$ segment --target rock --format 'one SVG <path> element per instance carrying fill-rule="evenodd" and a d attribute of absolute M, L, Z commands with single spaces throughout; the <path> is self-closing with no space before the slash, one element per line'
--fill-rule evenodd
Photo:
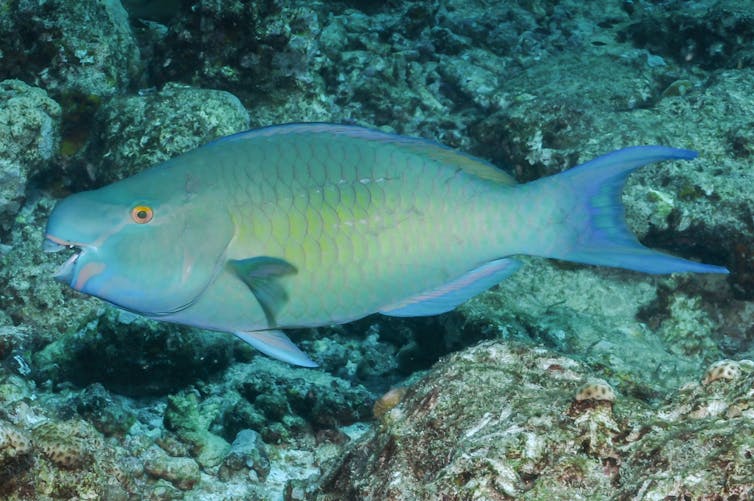
<path fill-rule="evenodd" d="M 227 476 L 236 472 L 253 470 L 256 474 L 258 479 L 263 483 L 270 471 L 270 462 L 266 450 L 265 445 L 259 433 L 253 430 L 246 429 L 239 432 L 231 445 L 230 451 L 224 461 L 220 476 Z"/>
<path fill-rule="evenodd" d="M 60 129 L 61 107 L 49 97 L 43 89 L 30 86 L 18 80 L 3 80 L 0 85 L 0 235 L 7 232 L 14 222 L 26 194 L 28 179 L 48 165 L 58 150 L 60 139 Z"/>
<path fill-rule="evenodd" d="M 10 356 L 15 352 L 21 357 L 20 352 L 28 350 L 30 341 L 32 336 L 30 329 L 26 326 L 17 326 L 3 325 L 0 321 L 0 360 L 5 359 Z M 24 376 L 28 375 L 20 362 L 13 365 L 14 371 Z"/>
<path fill-rule="evenodd" d="M 122 403 L 116 401 L 100 383 L 94 383 L 85 389 L 75 397 L 74 402 L 78 413 L 89 420 L 98 430 L 106 436 L 118 435 L 123 436 L 134 423 L 136 419 L 135 415 Z"/>
<path fill-rule="evenodd" d="M 49 421 L 34 428 L 32 436 L 35 444 L 49 460 L 61 467 L 68 469 L 79 469 L 85 467 L 92 462 L 96 451 L 103 446 L 102 436 L 87 422 L 80 420 L 71 420 L 67 421 Z"/>
<path fill-rule="evenodd" d="M 75 99 L 73 95 L 105 97 L 125 90 L 138 75 L 141 66 L 139 52 L 128 21 L 127 14 L 118 0 L 99 1 L 95 0 L 84 0 L 73 3 L 62 0 L 53 0 L 42 2 L 21 0 L 12 8 L 8 6 L 4 15 L 5 23 L 0 24 L 0 51 L 4 56 L 2 67 L 24 80 L 42 86 L 57 97 L 66 95 L 66 99 Z"/>
<path fill-rule="evenodd" d="M 423 379 L 407 390 L 406 399 L 384 415 L 380 427 L 349 446 L 349 451 L 325 479 L 320 499 L 354 498 L 425 499 L 498 499 L 509 497 L 528 499 L 631 497 L 648 495 L 659 498 L 684 494 L 695 497 L 722 495 L 730 489 L 744 497 L 754 492 L 754 484 L 746 473 L 750 460 L 739 452 L 750 448 L 752 425 L 745 416 L 750 413 L 754 402 L 745 389 L 754 381 L 754 362 L 741 362 L 737 379 L 723 379 L 725 386 L 688 384 L 658 409 L 626 399 L 598 400 L 593 397 L 610 391 L 590 392 L 589 398 L 572 399 L 585 380 L 594 388 L 606 385 L 591 379 L 580 364 L 539 349 L 527 349 L 504 343 L 486 343 L 445 359 Z M 713 450 L 702 446 L 708 440 L 715 440 Z"/>
<path fill-rule="evenodd" d="M 190 490 L 200 481 L 200 467 L 194 459 L 185 457 L 170 457 L 155 446 L 149 453 L 144 465 L 145 471 L 150 475 L 167 481 L 179 489 L 184 490 Z"/>
<path fill-rule="evenodd" d="M 636 426 L 628 439 L 629 444 L 625 453 L 628 457 L 620 468 L 622 490 L 628 498 L 640 494 L 647 499 L 686 496 L 691 498 L 734 497 L 745 499 L 754 496 L 754 482 L 751 475 L 751 452 L 754 448 L 754 426 L 750 417 L 754 411 L 751 388 L 754 383 L 754 361 L 742 360 L 736 364 L 739 375 L 734 379 L 721 379 L 705 386 L 693 381 L 686 384 L 654 413 L 653 419 Z"/>
<path fill-rule="evenodd" d="M 245 408 L 245 404 L 236 403 L 232 406 L 227 406 L 224 411 L 226 424 L 231 421 L 236 428 L 226 430 L 236 432 L 244 428 L 251 428 L 261 433 L 266 442 L 276 442 L 292 431 L 305 428 L 307 424 L 317 429 L 349 424 L 366 418 L 371 415 L 371 407 L 375 396 L 361 385 L 353 384 L 320 371 L 314 371 L 292 367 L 258 355 L 252 363 L 233 365 L 226 374 L 226 394 L 235 393 L 253 405 L 245 413 L 250 422 L 238 421 L 239 416 L 233 414 L 233 409 Z M 266 421 L 260 430 L 258 420 L 259 414 L 263 415 Z"/>
<path fill-rule="evenodd" d="M 671 9 L 666 16 L 659 16 L 651 9 L 640 7 L 632 18 L 632 22 L 623 30 L 623 34 L 632 40 L 633 44 L 683 64 L 695 63 L 706 69 L 736 68 L 741 66 L 743 61 L 750 61 L 754 56 L 751 45 L 743 42 L 754 35 L 754 16 L 749 8 L 734 0 L 719 0 L 714 2 L 701 2 L 682 9 Z"/>
<path fill-rule="evenodd" d="M 90 321 L 79 331 L 61 337 L 34 355 L 33 361 L 35 370 L 34 377 L 39 381 L 49 380 L 55 383 L 71 381 L 83 387 L 97 381 L 113 392 L 128 395 L 163 395 L 183 387 L 197 378 L 205 377 L 222 369 L 230 363 L 234 339 L 230 335 L 206 332 L 165 323 L 157 323 L 107 306 L 94 320 Z"/>
<path fill-rule="evenodd" d="M 131 175 L 143 169 L 178 155 L 217 138 L 248 129 L 249 125 L 249 114 L 238 99 L 230 93 L 218 90 L 192 88 L 184 85 L 169 83 L 158 92 L 146 92 L 140 95 L 118 97 L 105 104 L 96 116 L 95 134 L 87 148 L 86 155 L 95 160 L 95 167 L 85 174 L 90 178 L 81 178 L 79 182 L 100 186 Z"/>
<path fill-rule="evenodd" d="M 308 2 L 295 2 L 288 4 L 236 2 L 232 5 L 222 3 L 204 2 L 195 6 L 183 4 L 173 13 L 166 35 L 155 43 L 151 49 L 155 52 L 149 66 L 150 76 L 159 87 L 170 81 L 192 82 L 201 81 L 208 87 L 227 89 L 239 95 L 254 96 L 253 102 L 258 106 L 276 106 L 294 110 L 290 107 L 303 100 L 298 96 L 302 88 L 310 88 L 309 98 L 320 101 L 319 92 L 311 92 L 320 79 L 317 75 L 319 64 L 317 38 L 321 28 L 320 14 Z"/>
<path fill-rule="evenodd" d="M 207 401 L 200 403 L 193 392 L 187 392 L 168 397 L 168 406 L 165 412 L 164 422 L 167 429 L 175 432 L 177 436 L 197 450 L 196 459 L 203 468 L 212 468 L 221 464 L 226 457 L 230 449 L 230 445 L 221 437 L 210 432 L 208 428 L 219 412 L 217 402 Z"/>

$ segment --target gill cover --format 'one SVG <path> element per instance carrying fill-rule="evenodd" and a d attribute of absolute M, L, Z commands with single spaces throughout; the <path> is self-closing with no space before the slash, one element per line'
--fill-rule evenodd
<path fill-rule="evenodd" d="M 97 190 L 74 194 L 58 204 L 51 215 L 47 227 L 47 238 L 56 244 L 73 246 L 82 249 L 78 257 L 73 257 L 58 271 L 57 278 L 84 293 L 96 296 L 123 308 L 149 316 L 160 316 L 180 311 L 192 305 L 212 281 L 224 264 L 225 250 L 233 234 L 232 224 L 225 211 L 203 205 L 201 193 L 188 193 L 181 183 L 181 176 L 165 176 L 165 169 L 149 171 Z"/>

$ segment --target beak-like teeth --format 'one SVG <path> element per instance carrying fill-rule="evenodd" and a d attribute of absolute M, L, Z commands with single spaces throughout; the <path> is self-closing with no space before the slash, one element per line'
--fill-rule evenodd
<path fill-rule="evenodd" d="M 42 245 L 44 252 L 58 252 L 65 249 L 75 250 L 75 253 L 67 259 L 65 263 L 55 272 L 54 278 L 59 281 L 70 285 L 74 279 L 75 273 L 74 266 L 82 251 L 81 248 L 69 242 L 48 234 Z"/>
<path fill-rule="evenodd" d="M 58 252 L 66 248 L 66 246 L 55 242 L 49 239 L 44 239 L 42 246 L 43 251 L 49 253 L 53 253 Z"/>
<path fill-rule="evenodd" d="M 77 252 L 68 259 L 57 271 L 54 275 L 54 278 L 59 281 L 70 285 L 73 281 L 74 277 L 74 266 L 76 261 L 81 254 Z"/>

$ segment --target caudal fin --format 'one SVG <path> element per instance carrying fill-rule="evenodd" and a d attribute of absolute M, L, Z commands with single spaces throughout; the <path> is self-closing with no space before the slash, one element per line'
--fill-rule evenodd
<path fill-rule="evenodd" d="M 697 153 L 693 151 L 660 146 L 638 146 L 623 149 L 607 154 L 543 181 L 550 181 L 559 185 L 559 197 L 568 204 L 566 223 L 570 230 L 561 248 L 552 257 L 583 263 L 623 268 L 656 274 L 680 272 L 729 273 L 726 268 L 687 260 L 650 249 L 642 245 L 630 231 L 625 223 L 624 210 L 621 200 L 621 192 L 628 175 L 634 170 L 646 164 L 664 160 L 678 159 L 689 160 L 696 157 Z"/>

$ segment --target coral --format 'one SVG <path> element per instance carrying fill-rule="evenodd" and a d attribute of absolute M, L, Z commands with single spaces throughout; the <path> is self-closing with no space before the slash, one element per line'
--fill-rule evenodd
<path fill-rule="evenodd" d="M 29 453 L 31 449 L 31 441 L 23 432 L 12 425 L 4 421 L 0 421 L 0 463 L 5 464 L 7 461 L 16 459 Z"/>
<path fill-rule="evenodd" d="M 200 403 L 195 393 L 191 392 L 185 392 L 180 394 L 168 397 L 168 405 L 165 412 L 164 421 L 167 429 L 175 432 L 177 436 L 196 449 L 196 459 L 204 468 L 217 466 L 224 460 L 230 449 L 230 445 L 222 437 L 210 432 L 208 428 L 219 412 L 219 402 L 212 400 L 205 401 Z"/>

